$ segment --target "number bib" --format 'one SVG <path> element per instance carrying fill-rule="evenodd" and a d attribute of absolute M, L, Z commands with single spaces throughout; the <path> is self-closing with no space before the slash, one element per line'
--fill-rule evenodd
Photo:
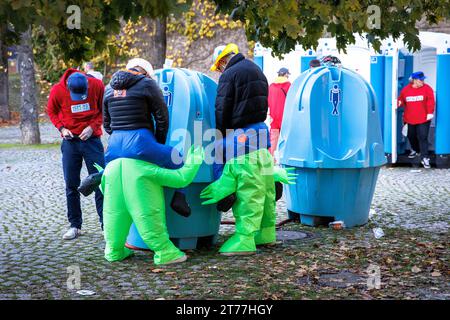
<path fill-rule="evenodd" d="M 90 106 L 89 103 L 84 103 L 82 104 L 72 105 L 71 108 L 72 113 L 78 113 L 88 111 L 90 110 Z"/>

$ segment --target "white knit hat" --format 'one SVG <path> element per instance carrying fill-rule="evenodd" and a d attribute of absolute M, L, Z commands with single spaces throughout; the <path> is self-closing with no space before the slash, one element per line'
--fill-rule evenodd
<path fill-rule="evenodd" d="M 144 59 L 140 58 L 134 58 L 130 60 L 129 61 L 126 66 L 126 69 L 130 69 L 138 66 L 144 69 L 147 73 L 147 74 L 153 78 L 154 76 L 154 71 L 152 66 L 151 63 Z"/>

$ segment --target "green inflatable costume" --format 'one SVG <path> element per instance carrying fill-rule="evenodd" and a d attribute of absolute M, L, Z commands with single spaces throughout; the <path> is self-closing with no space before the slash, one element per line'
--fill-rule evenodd
<path fill-rule="evenodd" d="M 235 233 L 220 247 L 220 253 L 227 254 L 248 254 L 256 252 L 256 245 L 268 244 L 276 242 L 276 207 L 274 181 L 279 181 L 283 183 L 294 184 L 297 175 L 285 169 L 274 167 L 272 157 L 267 149 L 262 149 L 231 159 L 225 164 L 223 172 L 220 178 L 211 184 L 202 191 L 200 197 L 209 199 L 201 204 L 211 204 L 217 202 L 231 194 L 236 193 L 236 201 L 232 208 L 235 219 Z"/>
<path fill-rule="evenodd" d="M 165 206 L 163 187 L 183 188 L 192 182 L 197 173 L 204 158 L 203 147 L 190 147 L 184 166 L 175 170 L 165 169 L 151 163 L 140 160 L 121 158 L 111 161 L 106 167 L 102 179 L 101 188 L 104 195 L 104 206 L 103 210 L 104 230 L 106 244 L 105 251 L 105 258 L 109 261 L 120 261 L 131 255 L 132 251 L 124 246 L 132 222 L 134 222 L 139 233 L 146 244 L 154 253 L 154 264 L 165 264 L 184 261 L 186 258 L 185 254 L 181 251 L 170 241 L 166 225 Z"/>

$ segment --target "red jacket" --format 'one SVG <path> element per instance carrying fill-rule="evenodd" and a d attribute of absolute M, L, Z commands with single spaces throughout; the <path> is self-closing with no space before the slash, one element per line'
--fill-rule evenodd
<path fill-rule="evenodd" d="M 271 125 L 271 129 L 281 129 L 283 115 L 286 96 L 291 84 L 289 81 L 281 82 L 276 82 L 280 79 L 278 77 L 276 81 L 269 86 L 268 103 L 270 116 L 272 119 Z"/>
<path fill-rule="evenodd" d="M 101 80 L 92 77 L 88 77 L 88 99 L 81 101 L 73 101 L 70 96 L 66 83 L 69 76 L 75 72 L 80 72 L 79 70 L 68 68 L 58 83 L 52 86 L 47 106 L 47 112 L 51 121 L 59 131 L 62 127 L 69 129 L 75 135 L 79 135 L 87 126 L 91 126 L 93 130 L 92 136 L 102 136 L 102 107 L 104 91 L 104 86 Z M 89 102 L 89 110 L 81 112 L 72 113 L 72 106 Z"/>
<path fill-rule="evenodd" d="M 433 89 L 429 85 L 425 84 L 419 88 L 413 88 L 411 83 L 407 85 L 407 86 L 403 88 L 398 99 L 399 105 L 405 107 L 403 118 L 405 123 L 412 124 L 419 124 L 427 122 L 427 114 L 433 114 L 435 109 L 435 102 Z"/>

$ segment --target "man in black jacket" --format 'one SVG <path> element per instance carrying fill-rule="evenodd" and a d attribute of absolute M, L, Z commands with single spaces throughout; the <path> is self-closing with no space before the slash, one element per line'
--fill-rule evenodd
<path fill-rule="evenodd" d="M 214 53 L 214 63 L 210 70 L 221 72 L 218 85 L 215 106 L 216 129 L 220 131 L 223 137 L 227 137 L 227 130 L 245 128 L 265 121 L 267 117 L 268 107 L 268 83 L 266 78 L 261 69 L 254 63 L 246 58 L 240 53 L 236 44 L 230 43 L 229 45 L 217 47 Z M 224 212 L 230 210 L 236 200 L 235 193 L 218 202 L 217 209 Z M 215 177 L 218 178 L 222 171 L 215 166 Z M 267 141 L 267 147 L 270 147 L 270 141 Z M 277 186 L 278 194 L 282 191 Z M 277 195 L 278 199 L 281 195 Z"/>
<path fill-rule="evenodd" d="M 261 69 L 254 63 L 246 58 L 240 53 L 236 45 L 231 43 L 226 46 L 215 59 L 215 63 L 211 68 L 212 71 L 218 71 L 222 73 L 219 80 L 215 105 L 216 127 L 225 137 L 227 129 L 235 129 L 242 128 L 248 125 L 265 121 L 267 116 L 268 108 L 268 83 L 266 78 Z"/>

